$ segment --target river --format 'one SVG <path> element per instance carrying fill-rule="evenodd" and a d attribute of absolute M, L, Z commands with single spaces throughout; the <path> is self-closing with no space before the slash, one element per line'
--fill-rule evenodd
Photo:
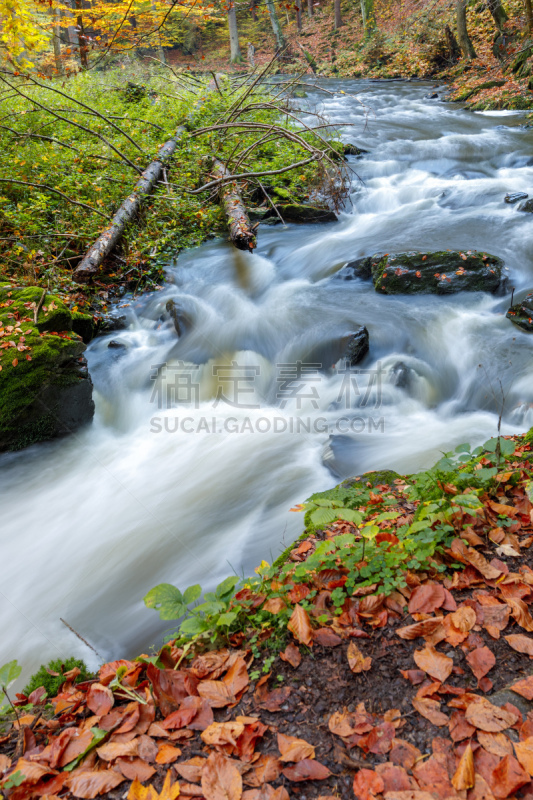
<path fill-rule="evenodd" d="M 407 473 L 430 465 L 444 452 L 465 441 L 475 445 L 495 434 L 501 406 L 500 380 L 506 397 L 502 428 L 505 433 L 523 431 L 533 425 L 533 368 L 530 339 L 504 317 L 511 298 L 480 293 L 447 296 L 379 296 L 368 281 L 342 279 L 344 262 L 379 251 L 482 249 L 504 259 L 517 298 L 533 288 L 533 218 L 502 201 L 506 192 L 533 190 L 533 131 L 523 127 L 524 115 L 505 112 L 475 113 L 426 97 L 430 83 L 327 81 L 327 89 L 349 93 L 320 96 L 311 90 L 308 101 L 341 125 L 342 138 L 370 151 L 364 158 L 349 161 L 355 172 L 351 196 L 337 224 L 261 227 L 256 254 L 238 254 L 220 239 L 179 255 L 162 290 L 118 309 L 128 316 L 128 328 L 92 341 L 87 356 L 95 387 L 96 413 L 93 425 L 74 436 L 0 457 L 1 549 L 2 559 L 0 664 L 17 657 L 27 676 L 46 660 L 76 654 L 95 667 L 99 659 L 59 621 L 63 618 L 107 659 L 134 655 L 158 642 L 166 625 L 142 604 L 143 595 L 159 582 L 210 587 L 233 571 L 248 573 L 264 558 L 270 561 L 302 530 L 302 515 L 288 512 L 292 505 L 346 477 L 386 466 Z M 370 331 L 370 352 L 355 373 L 341 371 L 342 340 L 363 325 Z M 165 307 L 171 298 L 179 305 L 184 331 L 179 339 Z"/>

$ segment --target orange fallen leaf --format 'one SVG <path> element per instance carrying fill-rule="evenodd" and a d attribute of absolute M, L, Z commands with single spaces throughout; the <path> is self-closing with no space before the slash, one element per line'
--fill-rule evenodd
<path fill-rule="evenodd" d="M 353 641 L 349 643 L 347 650 L 347 657 L 349 666 L 352 672 L 355 674 L 370 670 L 372 661 L 371 657 L 365 657 Z"/>
<path fill-rule="evenodd" d="M 438 681 L 444 683 L 452 672 L 453 666 L 453 659 L 448 657 L 437 651 L 432 647 L 426 646 L 423 650 L 415 651 L 413 655 L 415 661 L 418 667 L 423 670 L 433 678 Z"/>
<path fill-rule="evenodd" d="M 469 742 L 460 760 L 458 766 L 452 778 L 452 784 L 457 791 L 467 790 L 473 787 L 475 783 L 475 774 L 473 752 Z"/>
<path fill-rule="evenodd" d="M 300 643 L 310 646 L 312 645 L 313 637 L 313 632 L 308 615 L 304 608 L 298 604 L 295 607 L 287 625 L 288 629 Z"/>
<path fill-rule="evenodd" d="M 315 756 L 315 748 L 305 740 L 279 733 L 278 732 L 277 739 L 278 748 L 281 754 L 279 761 L 288 762 L 298 762 L 304 759 L 313 759 Z"/>
<path fill-rule="evenodd" d="M 480 697 L 466 707 L 465 716 L 466 720 L 475 727 L 480 730 L 488 732 L 500 732 L 510 727 L 516 723 L 519 717 L 516 714 L 498 706 L 492 704 L 486 698 Z"/>
<path fill-rule="evenodd" d="M 441 726 L 448 725 L 449 719 L 446 714 L 440 711 L 440 703 L 437 701 L 427 697 L 419 698 L 412 698 L 412 705 L 422 716 L 430 721 L 434 725 L 439 727 Z"/>

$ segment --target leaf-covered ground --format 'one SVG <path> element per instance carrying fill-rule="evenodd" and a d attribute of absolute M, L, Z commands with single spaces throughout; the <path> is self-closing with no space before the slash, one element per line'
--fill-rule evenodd
<path fill-rule="evenodd" d="M 134 800 L 174 800 L 177 796 L 215 800 L 278 800 L 326 797 L 397 800 L 485 800 L 528 797 L 533 791 L 533 664 L 533 576 L 532 447 L 528 437 L 500 440 L 500 451 L 468 454 L 456 471 L 457 480 L 439 484 L 438 471 L 422 473 L 422 500 L 412 493 L 417 476 L 373 484 L 372 474 L 363 478 L 365 505 L 358 504 L 361 521 L 336 520 L 323 528 L 310 524 L 311 533 L 294 545 L 286 564 L 271 571 L 261 565 L 263 594 L 245 587 L 236 594 L 231 607 L 243 604 L 250 619 L 262 612 L 271 623 L 235 630 L 224 643 L 220 636 L 210 646 L 204 637 L 172 640 L 156 656 L 105 663 L 95 678 L 78 683 L 79 669 L 67 671 L 57 696 L 46 699 L 43 687 L 17 699 L 17 717 L 12 713 L 0 738 L 0 787 L 9 800 L 106 796 Z M 373 519 L 379 532 L 372 531 L 375 549 L 357 563 L 358 575 L 379 556 L 405 547 L 405 528 L 424 538 L 424 525 L 413 526 L 425 517 L 433 530 L 452 528 L 431 557 L 419 568 L 399 566 L 393 587 L 383 566 L 376 584 L 361 581 L 348 590 L 347 546 L 356 551 L 364 542 L 364 528 Z M 343 536 L 344 548 L 319 547 Z M 336 509 L 330 500 L 321 506 L 315 501 L 309 509 Z M 284 640 L 276 620 L 288 619 Z M 316 565 L 316 552 L 322 552 L 325 566 Z M 487 470 L 475 486 L 474 473 Z M 337 557 L 335 569 L 327 559 Z"/>

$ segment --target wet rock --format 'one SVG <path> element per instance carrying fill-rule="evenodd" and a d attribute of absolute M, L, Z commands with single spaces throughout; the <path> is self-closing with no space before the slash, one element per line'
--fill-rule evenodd
<path fill-rule="evenodd" d="M 533 213 L 533 199 L 530 199 L 525 202 L 521 203 L 518 207 L 518 211 L 521 211 Z"/>
<path fill-rule="evenodd" d="M 507 311 L 506 316 L 509 320 L 526 332 L 533 332 L 533 293 L 529 293 L 520 303 L 514 305 Z"/>
<path fill-rule="evenodd" d="M 523 192 L 518 192 L 514 193 L 507 193 L 503 201 L 508 204 L 514 204 L 522 200 L 526 200 L 528 198 L 528 194 Z"/>
<path fill-rule="evenodd" d="M 338 273 L 339 278 L 343 280 L 353 280 L 357 278 L 364 279 L 370 279 L 372 276 L 372 257 L 364 257 L 353 261 L 347 262 Z"/>
<path fill-rule="evenodd" d="M 356 332 L 350 335 L 348 341 L 344 356 L 347 362 L 350 366 L 354 366 L 364 359 L 369 351 L 369 334 L 367 329 L 365 326 L 361 326 Z"/>
<path fill-rule="evenodd" d="M 0 284 L 0 326 L 9 336 L 3 340 L 11 345 L 1 351 L 0 450 L 18 450 L 35 443 L 70 433 L 92 420 L 94 413 L 94 403 L 92 399 L 92 384 L 83 353 L 87 347 L 74 329 L 73 314 L 58 296 L 45 294 L 36 324 L 33 319 L 34 309 L 41 301 L 43 290 L 37 287 L 18 288 L 7 284 Z"/>
<path fill-rule="evenodd" d="M 361 157 L 364 155 L 369 153 L 369 151 L 361 148 L 352 143 L 344 143 L 344 155 L 349 155 L 357 157 Z"/>
<path fill-rule="evenodd" d="M 337 217 L 334 212 L 327 208 L 313 205 L 295 204 L 284 204 L 277 206 L 280 214 L 284 221 L 295 223 L 327 223 L 337 221 Z M 272 209 L 272 214 L 276 213 Z"/>
<path fill-rule="evenodd" d="M 376 291 L 388 294 L 413 294 L 417 293 L 448 294 L 464 291 L 486 291 L 494 293 L 504 287 L 506 279 L 503 273 L 503 261 L 492 255 L 475 251 L 458 252 L 444 251 L 423 253 L 413 252 L 371 256 L 370 260 L 372 277 Z"/>
<path fill-rule="evenodd" d="M 439 97 L 438 93 L 434 92 L 426 95 L 425 94 L 425 99 L 438 99 Z"/>
<path fill-rule="evenodd" d="M 110 313 L 99 318 L 97 322 L 96 331 L 97 335 L 101 335 L 118 330 L 122 330 L 127 328 L 127 317 L 123 314 Z"/>
<path fill-rule="evenodd" d="M 185 333 L 186 329 L 192 327 L 192 321 L 190 317 L 184 309 L 173 299 L 167 300 L 167 302 L 165 307 L 173 321 L 177 335 L 181 337 Z"/>
<path fill-rule="evenodd" d="M 399 361 L 392 367 L 390 375 L 390 382 L 398 388 L 405 389 L 409 387 L 410 381 L 410 369 L 404 362 Z"/>
<path fill-rule="evenodd" d="M 108 344 L 108 348 L 111 349 L 126 349 L 127 345 L 125 343 L 118 340 L 111 340 Z"/>

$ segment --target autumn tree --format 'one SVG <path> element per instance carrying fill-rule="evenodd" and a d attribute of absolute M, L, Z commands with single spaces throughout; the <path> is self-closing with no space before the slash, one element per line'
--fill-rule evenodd
<path fill-rule="evenodd" d="M 335 29 L 339 28 L 344 24 L 342 19 L 341 10 L 341 0 L 334 0 L 334 11 Z"/>
<path fill-rule="evenodd" d="M 376 27 L 374 9 L 374 0 L 360 0 L 361 9 L 364 32 L 366 36 L 372 35 Z"/>
<path fill-rule="evenodd" d="M 456 0 L 456 17 L 458 40 L 460 47 L 464 57 L 469 59 L 476 58 L 476 52 L 468 34 L 466 12 L 466 0 Z"/>

